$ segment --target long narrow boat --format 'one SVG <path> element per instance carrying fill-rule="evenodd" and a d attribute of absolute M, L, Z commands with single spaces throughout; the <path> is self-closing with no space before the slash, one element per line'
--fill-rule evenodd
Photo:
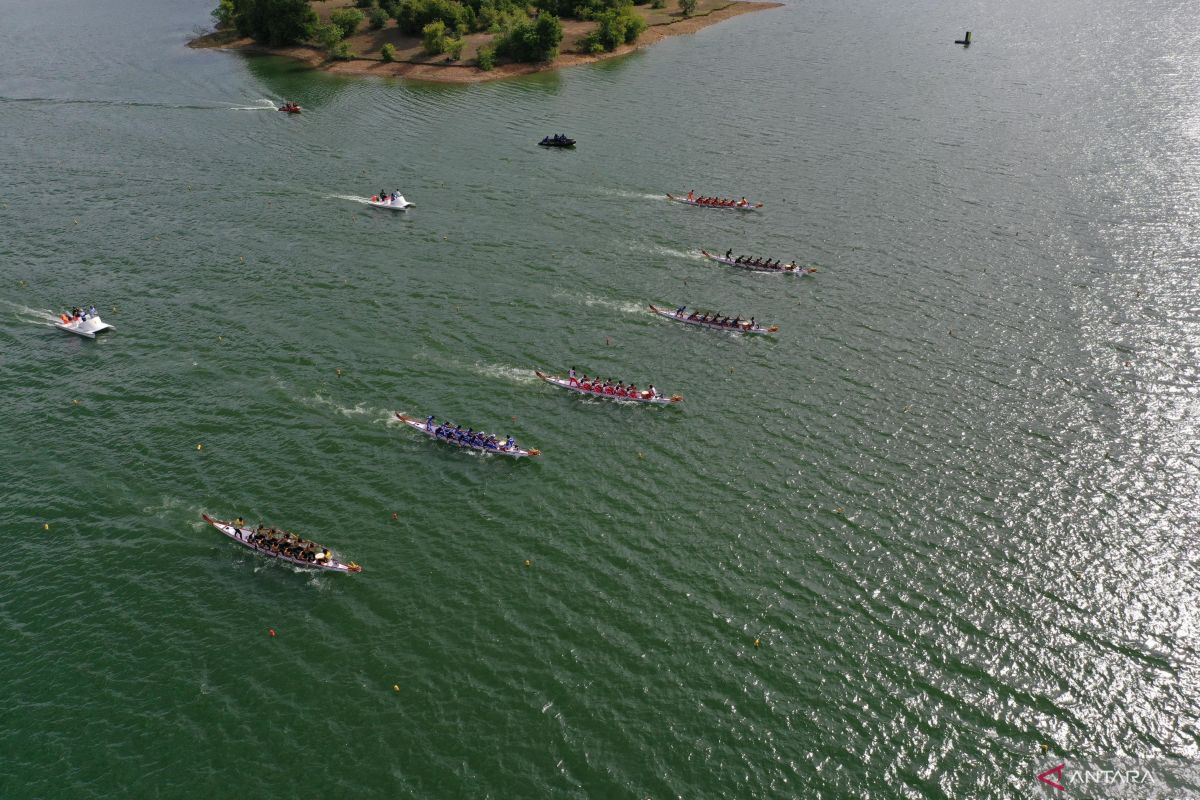
<path fill-rule="evenodd" d="M 535 449 L 510 448 L 501 447 L 496 449 L 465 443 L 446 437 L 436 435 L 433 430 L 427 430 L 424 422 L 409 417 L 396 411 L 395 417 L 407 425 L 436 440 L 462 448 L 488 454 L 493 454 L 517 458 L 538 456 L 542 451 Z"/>
<path fill-rule="evenodd" d="M 785 265 L 778 267 L 770 267 L 741 262 L 701 249 L 702 254 L 711 260 L 737 268 L 758 272 L 780 274 L 810 275 L 817 272 L 817 268 Z"/>
<path fill-rule="evenodd" d="M 736 203 L 732 206 L 701 203 L 694 200 L 690 200 L 686 197 L 677 196 L 667 193 L 666 198 L 671 201 L 697 207 L 719 209 L 723 210 L 750 211 L 754 211 L 762 208 L 764 203 L 749 203 L 745 205 L 740 205 Z"/>
<path fill-rule="evenodd" d="M 544 381 L 564 389 L 584 395 L 618 401 L 660 405 L 672 405 L 682 401 L 683 397 L 678 395 L 665 396 L 657 392 L 652 397 L 648 391 L 639 391 L 634 395 L 622 394 L 624 395 L 609 394 L 605 392 L 582 388 L 578 381 L 573 385 L 569 379 L 558 376 L 548 376 L 541 372 L 535 370 L 535 374 Z"/>
<path fill-rule="evenodd" d="M 728 332 L 773 335 L 777 334 L 779 329 L 776 325 L 767 327 L 757 324 L 752 324 L 748 321 L 741 321 L 738 326 L 727 325 L 690 319 L 686 316 L 673 311 L 663 310 L 650 303 L 649 307 L 652 312 L 660 316 L 679 322 Z"/>
<path fill-rule="evenodd" d="M 267 547 L 260 546 L 251 540 L 251 536 L 256 530 L 248 526 L 238 527 L 230 522 L 215 519 L 202 512 L 202 518 L 230 539 L 265 556 L 305 568 L 344 573 L 357 573 L 362 571 L 361 567 L 353 562 L 343 563 L 335 558 L 327 562 L 312 562 L 282 554 Z"/>

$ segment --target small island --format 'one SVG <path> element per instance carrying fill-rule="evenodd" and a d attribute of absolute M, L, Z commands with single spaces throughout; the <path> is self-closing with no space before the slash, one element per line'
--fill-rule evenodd
<path fill-rule="evenodd" d="M 622 55 L 672 35 L 687 34 L 743 13 L 777 7 L 782 3 L 747 0 L 615 0 L 532 0 L 529 6 L 522 0 L 221 0 L 213 13 L 217 29 L 188 43 L 193 47 L 231 49 L 290 57 L 317 68 L 340 73 L 403 77 L 440 82 L 471 83 L 586 63 Z"/>

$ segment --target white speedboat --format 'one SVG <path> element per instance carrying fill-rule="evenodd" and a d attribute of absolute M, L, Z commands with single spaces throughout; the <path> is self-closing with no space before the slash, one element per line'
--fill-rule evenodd
<path fill-rule="evenodd" d="M 377 196 L 373 197 L 367 201 L 369 205 L 379 208 L 383 208 L 396 211 L 404 211 L 411 207 L 415 206 L 415 203 L 408 202 L 401 194 L 394 203 L 389 199 L 377 199 Z"/>
<path fill-rule="evenodd" d="M 54 324 L 57 328 L 89 338 L 95 338 L 98 333 L 108 330 L 115 330 L 114 326 L 104 322 L 97 313 L 83 312 L 73 317 L 62 313 Z"/>

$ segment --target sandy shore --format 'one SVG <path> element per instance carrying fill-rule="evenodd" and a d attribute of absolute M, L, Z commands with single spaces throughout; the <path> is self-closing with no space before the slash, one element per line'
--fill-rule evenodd
<path fill-rule="evenodd" d="M 696 14 L 685 18 L 677 11 L 655 10 L 644 7 L 634 7 L 647 20 L 648 26 L 636 44 L 623 46 L 612 52 L 595 55 L 577 52 L 577 42 L 595 27 L 595 23 L 565 20 L 562 53 L 555 61 L 536 64 L 515 63 L 497 65 L 493 71 L 484 71 L 473 65 L 476 52 L 493 38 L 488 34 L 473 34 L 467 37 L 461 61 L 451 63 L 443 56 L 428 56 L 422 51 L 419 39 L 402 36 L 392 23 L 382 31 L 361 30 L 346 39 L 356 57 L 346 61 L 330 61 L 323 50 L 309 46 L 269 48 L 227 32 L 215 32 L 188 42 L 191 47 L 225 49 L 282 56 L 298 60 L 315 68 L 334 73 L 396 77 L 447 83 L 471 83 L 500 79 L 595 62 L 624 55 L 672 36 L 690 34 L 738 15 L 782 6 L 777 2 L 757 2 L 746 0 L 700 0 Z M 378 53 L 385 43 L 391 43 L 396 50 L 396 60 L 386 64 Z M 323 18 L 329 11 L 321 6 L 335 6 L 330 2 L 315 2 L 314 7 Z"/>

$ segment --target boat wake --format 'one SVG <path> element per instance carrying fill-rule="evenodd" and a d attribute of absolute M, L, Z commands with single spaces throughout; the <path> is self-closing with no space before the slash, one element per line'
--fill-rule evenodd
<path fill-rule="evenodd" d="M 486 377 L 519 384 L 533 384 L 540 381 L 532 369 L 526 369 L 505 365 L 499 365 L 476 362 L 472 367 L 475 372 Z"/>
<path fill-rule="evenodd" d="M 234 111 L 273 111 L 277 110 L 277 106 L 275 102 L 267 98 L 261 98 L 257 101 L 258 105 L 250 106 L 243 106 L 231 107 L 227 110 Z"/>
<path fill-rule="evenodd" d="M 332 400 L 317 393 L 308 398 L 300 397 L 300 402 L 311 407 L 321 407 L 331 409 L 347 418 L 370 415 L 381 416 L 386 419 L 391 413 L 386 410 L 369 408 L 363 402 L 351 407 L 343 406 Z"/>
<path fill-rule="evenodd" d="M 642 315 L 645 311 L 645 304 L 639 302 L 627 301 L 618 301 L 607 298 L 601 298 L 588 295 L 581 299 L 583 304 L 591 307 L 598 306 L 619 311 L 623 313 Z"/>
<path fill-rule="evenodd" d="M 675 249 L 662 246 L 654 246 L 650 248 L 645 248 L 650 252 L 677 258 L 698 261 L 703 261 L 704 257 L 700 251 L 680 251 Z M 642 248 L 633 248 L 637 250 Z"/>
<path fill-rule="evenodd" d="M 341 199 L 366 204 L 370 204 L 370 198 L 368 197 L 340 194 L 329 194 L 324 197 L 330 199 Z"/>
<path fill-rule="evenodd" d="M 1 303 L 11 309 L 20 320 L 27 323 L 41 325 L 52 326 L 57 319 L 55 312 L 49 309 L 36 309 L 20 304 L 5 300 L 0 300 Z"/>
<path fill-rule="evenodd" d="M 18 97 L 8 97 L 0 96 L 0 103 L 63 105 L 88 105 L 133 108 L 148 108 L 215 111 L 231 110 L 225 102 L 214 102 L 206 104 L 193 103 L 185 104 L 124 100 L 85 98 Z M 254 106 L 253 110 L 265 109 L 265 106 Z M 272 102 L 271 108 L 275 107 Z"/>
<path fill-rule="evenodd" d="M 616 197 L 622 197 L 630 199 L 655 200 L 665 200 L 665 194 L 652 194 L 641 192 L 634 192 L 626 190 L 613 189 L 601 187 L 594 190 L 593 192 Z"/>

